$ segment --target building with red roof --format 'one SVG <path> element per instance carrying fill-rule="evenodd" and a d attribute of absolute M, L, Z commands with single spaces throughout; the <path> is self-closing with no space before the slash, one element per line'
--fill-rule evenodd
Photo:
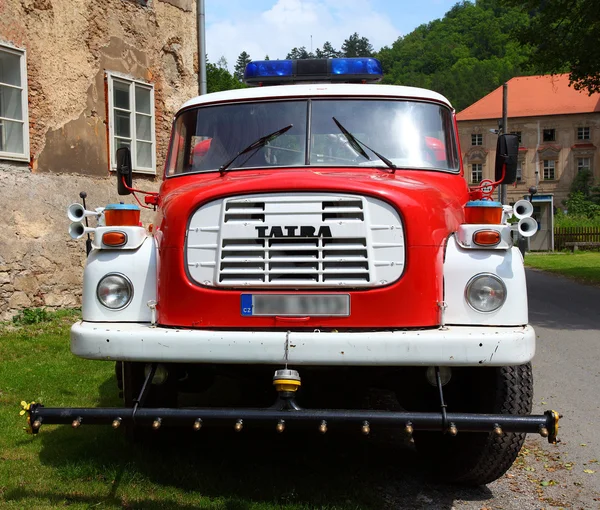
<path fill-rule="evenodd" d="M 600 94 L 589 95 L 584 91 L 578 91 L 569 86 L 568 74 L 512 78 L 508 83 L 508 132 L 518 133 L 520 140 L 518 179 L 517 184 L 508 187 L 508 197 L 510 202 L 523 197 L 530 186 L 537 185 L 539 194 L 554 195 L 554 203 L 560 207 L 568 194 L 573 179 L 578 172 L 585 168 L 592 170 L 596 181 L 600 181 L 600 156 L 597 151 L 600 146 Z M 466 178 L 472 183 L 493 178 L 497 136 L 493 131 L 498 129 L 498 122 L 502 117 L 502 86 L 457 114 L 458 123 Z"/>

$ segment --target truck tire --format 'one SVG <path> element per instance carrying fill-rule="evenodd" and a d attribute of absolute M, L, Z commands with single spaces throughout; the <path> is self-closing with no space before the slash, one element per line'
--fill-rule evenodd
<path fill-rule="evenodd" d="M 526 437 L 524 433 L 504 433 L 500 436 L 493 433 L 461 433 L 459 428 L 457 436 L 433 432 L 415 432 L 415 444 L 418 451 L 439 478 L 447 482 L 475 486 L 484 485 L 499 478 L 510 468 L 517 457 Z M 447 402 L 449 412 L 472 412 L 527 415 L 531 413 L 533 394 L 533 381 L 531 363 L 525 365 L 476 369 L 471 370 L 472 379 L 470 383 L 487 385 L 471 403 L 467 399 L 461 403 L 456 400 Z"/>

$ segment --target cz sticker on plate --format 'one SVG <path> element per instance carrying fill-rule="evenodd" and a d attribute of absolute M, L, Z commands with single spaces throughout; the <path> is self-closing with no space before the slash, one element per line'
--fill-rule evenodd
<path fill-rule="evenodd" d="M 339 294 L 241 294 L 241 316 L 350 316 L 350 296 Z"/>

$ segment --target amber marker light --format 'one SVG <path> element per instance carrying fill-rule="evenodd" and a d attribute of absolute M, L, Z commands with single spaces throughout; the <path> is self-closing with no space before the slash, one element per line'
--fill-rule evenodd
<path fill-rule="evenodd" d="M 474 233 L 473 238 L 473 242 L 478 245 L 483 246 L 494 246 L 500 243 L 501 237 L 500 232 L 493 230 L 481 230 Z"/>
<path fill-rule="evenodd" d="M 124 232 L 114 231 L 110 231 L 104 233 L 102 237 L 102 243 L 107 246 L 117 247 L 125 245 L 127 242 L 127 236 Z"/>

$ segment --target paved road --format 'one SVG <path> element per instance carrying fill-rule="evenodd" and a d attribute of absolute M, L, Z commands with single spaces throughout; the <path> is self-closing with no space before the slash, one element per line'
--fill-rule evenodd
<path fill-rule="evenodd" d="M 505 477 L 489 485 L 487 489 L 458 491 L 432 486 L 419 492 L 423 505 L 419 506 L 416 499 L 410 508 L 521 509 L 552 509 L 557 508 L 600 509 L 600 288 L 579 284 L 564 278 L 533 270 L 527 270 L 531 324 L 535 327 L 538 338 L 536 356 L 533 363 L 535 381 L 534 410 L 536 414 L 552 408 L 563 414 L 559 436 L 562 442 L 554 446 L 537 437 L 530 436 L 519 460 Z M 402 497 L 390 503 L 390 508 L 403 508 Z"/>

